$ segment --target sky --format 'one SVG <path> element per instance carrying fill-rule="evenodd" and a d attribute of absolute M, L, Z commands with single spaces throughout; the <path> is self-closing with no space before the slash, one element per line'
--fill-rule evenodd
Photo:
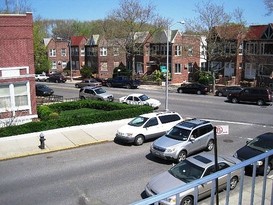
<path fill-rule="evenodd" d="M 24 0 L 27 1 L 33 10 L 32 12 L 35 17 L 40 17 L 44 19 L 70 19 L 82 21 L 86 21 L 102 19 L 106 18 L 109 13 L 114 9 L 119 8 L 120 0 Z M 138 0 L 143 6 L 150 2 L 155 6 L 155 12 L 161 16 L 169 19 L 173 22 L 177 22 L 182 20 L 195 18 L 196 14 L 196 3 L 208 2 L 206 0 Z M 227 14 L 236 10 L 234 9 L 240 8 L 243 12 L 244 19 L 247 23 L 247 25 L 260 24 L 266 24 L 273 23 L 273 14 L 266 16 L 267 10 L 262 0 L 209 0 L 218 5 L 223 5 Z M 0 0 L 0 7 L 5 2 L 5 0 Z M 20 1 L 22 0 L 15 0 Z"/>

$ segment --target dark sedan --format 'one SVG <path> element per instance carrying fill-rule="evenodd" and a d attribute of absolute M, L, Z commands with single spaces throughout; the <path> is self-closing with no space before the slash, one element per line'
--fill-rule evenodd
<path fill-rule="evenodd" d="M 203 94 L 207 94 L 209 91 L 209 87 L 205 85 L 198 83 L 184 83 L 186 84 L 181 84 L 181 86 L 177 88 L 177 92 L 180 93 L 186 93 L 199 94 L 197 95 Z"/>
<path fill-rule="evenodd" d="M 239 86 L 228 86 L 217 90 L 215 93 L 216 96 L 226 96 L 224 97 L 228 96 L 229 93 L 240 92 L 243 88 Z"/>
<path fill-rule="evenodd" d="M 252 140 L 247 142 L 245 146 L 239 149 L 234 155 L 236 157 L 242 161 L 256 156 L 266 152 L 273 149 L 273 133 L 268 132 L 258 136 Z M 262 161 L 258 161 L 257 164 L 257 173 L 263 175 L 264 173 L 264 165 L 265 161 L 264 160 Z M 273 155 L 269 157 L 268 165 L 266 168 L 266 175 L 268 175 L 272 169 L 273 167 Z M 251 166 L 247 166 L 245 171 L 248 173 L 248 172 L 252 171 L 252 166 L 250 165 Z"/>
<path fill-rule="evenodd" d="M 41 84 L 36 84 L 36 96 L 50 96 L 54 93 L 53 89 L 52 89 L 45 85 Z"/>

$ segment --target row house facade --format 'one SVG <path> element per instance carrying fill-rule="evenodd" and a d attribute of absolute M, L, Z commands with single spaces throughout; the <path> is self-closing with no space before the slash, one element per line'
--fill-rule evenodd
<path fill-rule="evenodd" d="M 98 35 L 93 35 L 88 39 L 84 37 L 71 37 L 71 52 L 73 76 L 80 75 L 79 70 L 85 65 L 91 68 L 98 78 L 112 78 L 114 69 L 122 64 L 129 68 L 134 68 L 134 73 L 139 77 L 152 74 L 155 70 L 160 70 L 162 66 L 166 67 L 167 57 L 169 57 L 169 63 L 170 83 L 175 84 L 185 82 L 194 81 L 194 76 L 197 71 L 209 71 L 216 70 L 217 83 L 229 85 L 238 85 L 245 81 L 250 82 L 254 85 L 263 85 L 272 86 L 272 49 L 273 45 L 272 41 L 272 24 L 264 25 L 251 26 L 242 32 L 239 31 L 242 27 L 233 25 L 223 30 L 216 30 L 219 34 L 220 38 L 225 35 L 227 44 L 221 50 L 227 53 L 208 63 L 206 54 L 207 40 L 204 36 L 189 35 L 175 30 L 169 31 L 169 54 L 167 55 L 167 31 L 162 31 L 152 36 L 147 32 L 139 32 L 135 34 L 136 42 L 139 46 L 139 52 L 134 55 L 134 65 L 129 65 L 131 59 L 121 46 L 121 42 L 106 39 L 102 36 Z M 69 56 L 64 62 L 61 60 L 54 60 L 57 62 L 62 62 L 59 70 L 57 63 L 57 71 L 61 71 L 66 66 L 65 62 L 69 62 Z M 69 44 L 65 41 L 63 47 L 69 47 Z"/>
<path fill-rule="evenodd" d="M 225 55 L 221 55 L 221 56 L 218 60 L 210 62 L 209 70 L 217 70 L 218 78 L 219 78 L 217 82 L 221 84 L 225 84 L 229 85 L 233 84 L 237 85 L 266 86 L 273 88 L 273 83 L 272 79 L 273 75 L 273 32 L 272 23 L 267 25 L 256 25 L 250 26 L 244 30 L 238 27 L 234 29 L 234 25 L 229 27 L 228 40 L 225 46 Z M 221 35 L 221 31 L 217 31 L 220 37 L 224 35 L 224 34 Z M 238 32 L 240 29 L 242 32 Z M 224 36 L 227 37 L 227 34 Z"/>
<path fill-rule="evenodd" d="M 0 127 L 22 124 L 31 121 L 37 117 L 35 85 L 34 51 L 33 36 L 33 18 L 31 13 L 27 13 L 25 14 L 0 14 Z"/>

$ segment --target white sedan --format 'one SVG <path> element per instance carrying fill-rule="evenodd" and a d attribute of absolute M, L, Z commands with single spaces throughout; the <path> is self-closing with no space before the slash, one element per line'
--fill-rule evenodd
<path fill-rule="evenodd" d="M 154 108 L 154 109 L 158 109 L 161 104 L 162 103 L 158 100 L 150 98 L 147 95 L 143 94 L 135 93 L 127 96 L 122 96 L 124 97 L 119 98 L 119 102 L 121 103 L 137 105 L 148 105 Z"/>

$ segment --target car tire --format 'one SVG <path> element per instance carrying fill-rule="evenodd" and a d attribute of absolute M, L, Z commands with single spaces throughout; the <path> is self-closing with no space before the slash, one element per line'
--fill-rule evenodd
<path fill-rule="evenodd" d="M 211 151 L 214 147 L 214 141 L 212 139 L 210 140 L 209 141 L 207 144 L 206 150 L 209 151 Z"/>
<path fill-rule="evenodd" d="M 230 180 L 230 190 L 231 190 L 235 189 L 239 181 L 237 176 L 233 176 Z"/>
<path fill-rule="evenodd" d="M 112 87 L 112 84 L 110 83 L 106 83 L 107 88 L 108 87 Z"/>
<path fill-rule="evenodd" d="M 59 83 L 59 81 L 57 80 L 55 80 L 55 83 Z"/>
<path fill-rule="evenodd" d="M 180 152 L 177 157 L 177 162 L 180 162 L 186 159 L 187 155 L 187 152 L 184 150 L 180 151 Z"/>
<path fill-rule="evenodd" d="M 183 90 L 182 89 L 178 89 L 178 93 L 183 93 Z"/>
<path fill-rule="evenodd" d="M 193 205 L 194 201 L 193 203 L 193 197 L 191 196 L 187 196 L 185 197 L 181 200 L 180 205 Z"/>
<path fill-rule="evenodd" d="M 78 84 L 74 86 L 77 88 L 80 88 Z"/>
<path fill-rule="evenodd" d="M 126 87 L 127 89 L 131 89 L 132 86 L 129 84 L 127 84 Z"/>
<path fill-rule="evenodd" d="M 142 135 L 138 135 L 135 137 L 134 144 L 137 146 L 139 146 L 143 144 L 144 142 L 144 136 Z"/>
<path fill-rule="evenodd" d="M 80 99 L 83 100 L 86 98 L 83 96 L 81 96 Z"/>
<path fill-rule="evenodd" d="M 221 93 L 220 91 L 218 94 L 219 97 L 222 97 L 223 95 L 222 91 Z"/>
<path fill-rule="evenodd" d="M 264 105 L 264 101 L 261 99 L 260 98 L 257 102 L 258 105 L 260 106 Z"/>
<path fill-rule="evenodd" d="M 233 103 L 238 103 L 238 99 L 236 98 L 232 98 L 231 101 Z"/>
<path fill-rule="evenodd" d="M 197 92 L 197 95 L 200 95 L 202 93 L 199 89 Z"/>

